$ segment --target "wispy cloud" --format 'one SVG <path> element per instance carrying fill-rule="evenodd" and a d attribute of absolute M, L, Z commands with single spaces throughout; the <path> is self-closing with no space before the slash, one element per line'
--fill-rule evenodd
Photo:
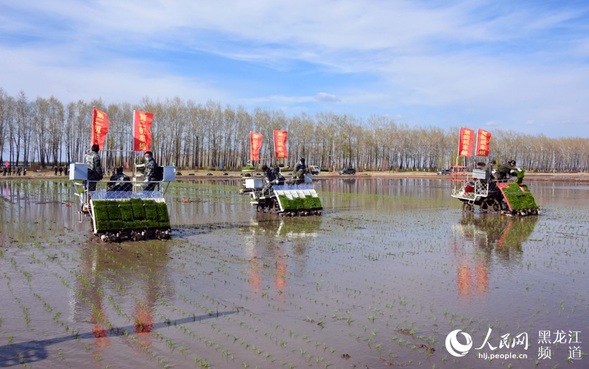
<path fill-rule="evenodd" d="M 315 97 L 316 100 L 322 102 L 338 102 L 342 100 L 335 95 L 323 92 L 319 92 Z"/>
<path fill-rule="evenodd" d="M 307 0 L 294 2 L 221 0 L 213 2 L 197 1 L 132 0 L 117 2 L 102 0 L 41 2 L 26 0 L 0 4 L 0 65 L 3 75 L 0 87 L 13 94 L 22 90 L 30 96 L 55 96 L 64 100 L 101 98 L 110 102 L 137 102 L 144 96 L 155 98 L 176 97 L 205 101 L 210 99 L 229 104 L 244 104 L 248 107 L 283 108 L 291 112 L 306 111 L 312 113 L 324 110 L 366 116 L 373 114 L 401 116 L 411 123 L 446 126 L 460 124 L 483 125 L 555 135 L 588 135 L 589 62 L 589 5 L 582 2 L 552 3 L 478 0 L 474 1 L 409 1 L 347 0 L 318 2 Z"/>

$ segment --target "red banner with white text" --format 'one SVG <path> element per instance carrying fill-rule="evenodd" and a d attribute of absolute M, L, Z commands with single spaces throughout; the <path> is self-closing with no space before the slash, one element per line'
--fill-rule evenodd
<path fill-rule="evenodd" d="M 474 130 L 467 128 L 462 127 L 460 130 L 459 139 L 458 156 L 468 157 L 472 156 L 473 151 L 474 135 Z"/>
<path fill-rule="evenodd" d="M 152 137 L 151 128 L 153 120 L 153 114 L 148 112 L 138 111 L 140 110 L 134 110 L 133 121 L 133 136 L 134 144 L 133 146 L 135 151 L 146 151 L 150 150 L 150 148 Z"/>
<path fill-rule="evenodd" d="M 250 160 L 253 162 L 259 162 L 259 153 L 261 148 L 263 136 L 262 134 L 255 132 L 250 132 Z"/>
<path fill-rule="evenodd" d="M 482 129 L 478 129 L 477 140 L 476 151 L 475 149 L 476 156 L 489 156 L 490 150 L 490 145 L 491 133 L 487 131 Z"/>
<path fill-rule="evenodd" d="M 98 144 L 101 150 L 103 148 L 107 133 L 108 133 L 109 124 L 108 117 L 106 113 L 97 109 L 94 107 L 93 109 L 92 126 L 91 145 Z"/>
<path fill-rule="evenodd" d="M 274 141 L 275 157 L 278 159 L 283 158 L 287 158 L 288 156 L 287 145 L 287 131 L 281 130 L 274 130 Z"/>

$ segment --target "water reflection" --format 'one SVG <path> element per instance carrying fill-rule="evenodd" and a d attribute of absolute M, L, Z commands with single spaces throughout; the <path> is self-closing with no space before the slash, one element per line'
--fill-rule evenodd
<path fill-rule="evenodd" d="M 310 217 L 290 218 L 286 219 L 281 217 L 277 217 L 273 214 L 257 213 L 255 217 L 251 219 L 249 228 L 254 234 L 270 236 L 278 238 L 304 239 L 316 237 L 318 233 L 321 223 L 321 217 Z"/>
<path fill-rule="evenodd" d="M 251 220 L 249 226 L 242 228 L 242 232 L 246 258 L 248 259 L 248 271 L 250 286 L 254 293 L 262 292 L 265 268 L 270 267 L 277 300 L 284 301 L 284 294 L 287 283 L 288 262 L 292 261 L 297 272 L 305 269 L 306 251 L 309 240 L 317 237 L 321 223 L 321 217 L 306 217 L 285 219 L 266 214 L 257 214 Z"/>
<path fill-rule="evenodd" d="M 512 264 L 519 265 L 521 261 L 523 250 L 522 245 L 528 238 L 533 231 L 539 216 L 517 217 L 510 217 L 487 214 L 477 214 L 464 212 L 460 222 L 454 225 L 454 236 L 451 243 L 451 250 L 456 262 L 456 275 L 457 291 L 459 296 L 468 296 L 476 294 L 483 295 L 487 293 L 489 288 L 489 277 L 491 268 L 498 263 L 508 267 Z"/>
<path fill-rule="evenodd" d="M 70 274 L 76 278 L 71 284 L 74 290 L 70 300 L 62 299 L 65 306 L 72 307 L 73 311 L 73 328 L 66 327 L 68 335 L 0 345 L 0 367 L 25 366 L 51 358 L 50 351 L 49 346 L 82 340 L 91 340 L 92 344 L 86 345 L 86 351 L 92 355 L 97 364 L 103 367 L 103 359 L 108 356 L 111 360 L 117 357 L 122 347 L 137 345 L 142 348 L 151 349 L 152 343 L 158 342 L 154 338 L 154 330 L 186 324 L 237 313 L 237 311 L 225 311 L 214 314 L 194 315 L 173 319 L 163 320 L 159 314 L 154 317 L 154 313 L 164 300 L 174 298 L 168 260 L 173 243 L 168 241 L 143 242 L 112 244 L 89 243 L 75 246 L 79 248 L 79 269 Z M 65 309 L 61 305 L 53 314 L 53 319 L 59 323 L 60 312 Z M 121 340 L 112 342 L 115 337 L 134 337 L 121 345 Z M 77 360 L 78 366 L 90 364 Z M 36 263 L 22 263 L 24 267 Z M 63 278 L 62 283 L 69 285 L 67 280 Z M 107 353 L 106 349 L 115 348 Z M 70 344 L 74 351 L 76 346 Z M 22 288 L 25 292 L 30 289 Z"/>
<path fill-rule="evenodd" d="M 78 221 L 73 208 L 72 189 L 68 182 L 61 180 L 11 180 L 7 181 L 0 181 L 0 218 L 7 222 L 12 222 L 27 229 L 33 223 L 36 229 L 42 232 L 51 233 L 56 232 L 51 224 L 58 224 L 70 229 L 79 229 Z M 19 232 L 22 237 L 31 232 Z"/>
<path fill-rule="evenodd" d="M 322 201 L 325 211 L 334 212 L 345 210 L 375 211 L 389 213 L 393 211 L 413 210 L 417 208 L 447 207 L 450 189 L 447 182 L 418 179 L 392 178 L 326 178 L 315 182 L 314 186 Z"/>
<path fill-rule="evenodd" d="M 173 183 L 166 195 L 166 200 L 172 225 L 186 226 L 210 223 L 242 223 L 243 219 L 251 214 L 251 208 L 248 197 L 239 194 L 239 187 L 242 181 L 238 179 L 210 180 L 196 180 Z"/>
<path fill-rule="evenodd" d="M 92 333 L 94 337 L 95 355 L 99 356 L 102 349 L 110 345 L 109 335 L 119 335 L 108 328 L 113 326 L 108 312 L 131 317 L 141 345 L 151 346 L 151 332 L 153 328 L 153 311 L 159 299 L 167 294 L 169 284 L 167 266 L 170 243 L 163 241 L 150 241 L 130 244 L 106 245 L 88 244 L 80 251 L 81 269 L 77 275 L 74 305 L 74 319 L 78 322 L 84 322 L 92 324 Z"/>
<path fill-rule="evenodd" d="M 368 177 L 366 178 L 329 178 L 316 181 L 314 183 L 315 188 L 324 192 L 346 192 L 362 194 L 375 194 L 395 196 L 403 196 L 419 194 L 430 195 L 443 194 L 446 198 L 449 194 L 449 190 L 448 183 L 444 181 L 434 181 L 426 179 L 391 178 Z"/>

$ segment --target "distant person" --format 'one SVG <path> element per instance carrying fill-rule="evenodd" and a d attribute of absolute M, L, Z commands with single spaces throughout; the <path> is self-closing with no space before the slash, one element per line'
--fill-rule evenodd
<path fill-rule="evenodd" d="M 516 165 L 516 161 L 514 160 L 510 160 L 506 163 L 501 165 L 497 170 L 497 179 L 501 181 L 504 181 L 510 178 L 512 175 L 514 176 L 518 175 L 515 173 L 520 170 L 520 169 L 515 166 Z"/>
<path fill-rule="evenodd" d="M 268 182 L 272 183 L 276 178 L 276 176 L 274 170 L 266 165 L 265 163 L 262 167 L 262 171 L 264 172 L 264 176 L 265 176 Z"/>
<path fill-rule="evenodd" d="M 486 165 L 485 170 L 486 171 L 490 174 L 488 175 L 491 180 L 495 179 L 495 173 L 496 160 L 492 160 Z"/>
<path fill-rule="evenodd" d="M 285 179 L 283 175 L 282 175 L 280 171 L 280 167 L 276 164 L 274 166 L 269 169 L 272 171 L 272 172 L 275 179 L 275 183 L 279 185 L 283 185 L 285 181 Z"/>
<path fill-rule="evenodd" d="M 54 175 L 57 176 L 58 172 L 58 167 L 56 166 L 54 166 Z"/>
<path fill-rule="evenodd" d="M 62 176 L 63 174 L 63 169 L 64 171 L 63 166 L 60 166 L 59 169 L 59 175 Z"/>
<path fill-rule="evenodd" d="M 262 190 L 262 194 L 267 194 L 274 183 L 275 179 L 276 181 L 276 176 L 274 170 L 266 165 L 265 163 L 262 167 L 262 170 L 266 179 L 266 182 Z"/>
<path fill-rule="evenodd" d="M 19 167 L 21 166 L 17 167 L 17 175 L 20 176 L 21 176 L 21 167 Z"/>
<path fill-rule="evenodd" d="M 496 165 L 496 160 L 493 160 L 489 162 L 490 163 L 486 165 L 485 170 L 486 170 L 492 173 Z"/>
<path fill-rule="evenodd" d="M 100 157 L 98 153 L 99 151 L 99 144 L 93 144 L 90 150 L 85 156 L 85 162 L 88 166 L 88 176 L 87 187 L 88 191 L 96 191 L 96 182 L 102 179 L 104 174 L 102 165 Z"/>
<path fill-rule="evenodd" d="M 301 158 L 295 167 L 293 171 L 293 175 L 295 183 L 295 184 L 299 184 L 304 182 L 304 176 L 307 170 L 307 167 L 305 163 L 305 159 Z"/>
<path fill-rule="evenodd" d="M 107 185 L 107 191 L 132 191 L 132 185 L 130 181 L 130 177 L 124 174 L 122 167 L 116 168 L 116 173 L 111 176 Z"/>
<path fill-rule="evenodd" d="M 146 151 L 144 155 L 146 161 L 144 174 L 145 178 L 145 182 L 147 182 L 145 189 L 145 191 L 153 191 L 157 185 L 157 181 L 161 180 L 157 174 L 158 170 L 158 165 L 153 157 L 153 153 L 150 151 Z"/>

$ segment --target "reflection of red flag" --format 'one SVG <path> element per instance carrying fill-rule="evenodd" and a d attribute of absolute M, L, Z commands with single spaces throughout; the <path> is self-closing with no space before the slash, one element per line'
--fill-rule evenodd
<path fill-rule="evenodd" d="M 472 275 L 470 267 L 467 261 L 462 260 L 457 270 L 457 279 L 456 279 L 458 291 L 459 296 L 463 296 L 470 295 L 471 291 Z"/>
<path fill-rule="evenodd" d="M 152 137 L 151 128 L 153 120 L 153 115 L 152 113 L 135 110 L 133 117 L 133 127 L 134 149 L 136 151 L 146 151 L 150 150 L 151 139 Z"/>
<path fill-rule="evenodd" d="M 479 129 L 478 128 L 477 140 L 477 144 L 475 152 L 476 152 L 476 156 L 488 156 L 490 152 L 490 145 L 491 133 L 485 130 Z"/>
<path fill-rule="evenodd" d="M 472 156 L 472 148 L 474 141 L 474 130 L 466 128 L 461 128 L 460 130 L 459 139 L 458 156 L 468 157 Z"/>
<path fill-rule="evenodd" d="M 92 124 L 92 128 L 91 145 L 98 144 L 101 149 L 103 148 L 105 139 L 108 132 L 109 124 L 108 117 L 106 113 L 99 110 L 94 107 L 93 110 Z"/>
<path fill-rule="evenodd" d="M 253 163 L 254 161 L 258 162 L 260 160 L 259 157 L 259 152 L 261 147 L 263 136 L 262 134 L 255 132 L 250 132 L 250 159 Z"/>
<path fill-rule="evenodd" d="M 274 142 L 275 156 L 277 159 L 282 158 L 286 158 L 288 157 L 288 153 L 286 145 L 287 141 L 287 131 L 281 130 L 274 130 Z"/>
<path fill-rule="evenodd" d="M 136 314 L 135 315 L 135 320 L 134 324 L 136 333 L 144 333 L 151 332 L 153 328 L 153 320 L 151 308 L 147 306 L 141 304 L 137 304 L 135 310 Z"/>

